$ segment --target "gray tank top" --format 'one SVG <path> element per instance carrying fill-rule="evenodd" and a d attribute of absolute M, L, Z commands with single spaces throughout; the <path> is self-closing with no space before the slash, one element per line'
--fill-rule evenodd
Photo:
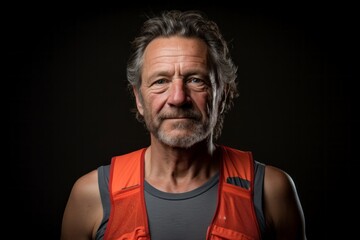
<path fill-rule="evenodd" d="M 152 240 L 169 239 L 175 240 L 192 239 L 197 239 L 201 240 L 205 239 L 208 226 L 210 225 L 216 210 L 218 185 L 219 181 L 219 172 L 197 189 L 183 193 L 169 193 L 160 191 L 145 181 L 144 190 L 145 188 L 145 198 L 151 238 Z M 110 212 L 109 180 L 110 165 L 107 165 L 98 167 L 98 180 L 103 210 L 103 218 L 96 235 L 97 240 L 103 239 Z M 262 198 L 264 173 L 265 165 L 255 161 L 254 201 L 256 213 L 262 235 L 265 231 L 265 221 L 262 209 Z"/>

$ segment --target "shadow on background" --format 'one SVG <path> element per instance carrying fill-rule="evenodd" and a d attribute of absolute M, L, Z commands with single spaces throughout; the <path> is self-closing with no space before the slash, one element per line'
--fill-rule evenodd
<path fill-rule="evenodd" d="M 19 9 L 6 15 L 5 38 L 5 76 L 3 80 L 4 125 L 7 143 L 4 174 L 8 174 L 5 186 L 5 192 L 12 210 L 9 216 L 9 227 L 22 226 L 12 234 L 18 236 L 43 236 L 49 239 L 59 239 L 62 214 L 72 185 L 77 178 L 101 165 L 109 163 L 112 156 L 125 153 L 147 145 L 149 137 L 143 127 L 135 119 L 131 111 L 133 104 L 126 88 L 126 64 L 130 43 L 147 13 L 158 12 L 161 8 L 145 7 L 143 9 L 95 8 L 85 10 L 57 8 L 51 10 Z M 304 210 L 307 227 L 308 239 L 321 239 L 340 228 L 341 222 L 331 220 L 333 214 L 343 216 L 344 208 L 356 202 L 346 201 L 333 190 L 346 192 L 349 187 L 343 183 L 350 181 L 354 150 L 355 129 L 358 123 L 354 115 L 355 103 L 354 72 L 355 28 L 353 10 L 332 7 L 328 9 L 289 7 L 284 11 L 277 8 L 222 8 L 209 6 L 201 9 L 218 23 L 230 45 L 235 62 L 239 65 L 239 85 L 240 95 L 226 119 L 223 134 L 219 142 L 240 149 L 252 151 L 256 160 L 279 167 L 288 172 L 295 181 Z"/>

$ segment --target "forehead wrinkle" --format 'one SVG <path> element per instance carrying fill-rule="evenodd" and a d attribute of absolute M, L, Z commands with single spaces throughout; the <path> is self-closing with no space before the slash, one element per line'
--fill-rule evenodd
<path fill-rule="evenodd" d="M 149 76 L 164 75 L 173 74 L 175 71 L 179 74 L 194 74 L 198 73 L 202 74 L 206 74 L 207 68 L 207 47 L 205 43 L 201 42 L 201 40 L 179 38 L 176 37 L 172 38 L 160 38 L 152 41 L 145 50 L 143 68 L 148 70 L 147 75 Z"/>
<path fill-rule="evenodd" d="M 206 75 L 207 73 L 207 66 L 203 64 L 196 62 L 191 62 L 196 64 L 192 64 L 189 62 L 178 62 L 176 63 L 159 63 L 163 66 L 155 68 L 149 68 L 149 77 L 158 76 L 167 76 L 172 75 L 176 73 L 182 76 L 188 75 L 199 74 Z"/>

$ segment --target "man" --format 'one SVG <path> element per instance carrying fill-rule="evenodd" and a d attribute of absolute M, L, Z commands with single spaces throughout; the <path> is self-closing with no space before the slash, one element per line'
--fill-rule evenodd
<path fill-rule="evenodd" d="M 294 184 L 290 176 L 282 170 L 253 160 L 251 153 L 224 146 L 215 142 L 221 132 L 224 115 L 231 107 L 234 99 L 237 95 L 236 83 L 237 69 L 231 59 L 227 45 L 216 24 L 197 12 L 189 11 L 170 11 L 150 19 L 144 23 L 139 35 L 133 42 L 133 52 L 128 64 L 127 73 L 129 84 L 136 100 L 137 118 L 144 123 L 150 134 L 151 145 L 121 156 L 115 156 L 109 165 L 103 166 L 79 178 L 74 185 L 64 212 L 61 239 L 246 239 L 306 239 L 304 215 Z"/>

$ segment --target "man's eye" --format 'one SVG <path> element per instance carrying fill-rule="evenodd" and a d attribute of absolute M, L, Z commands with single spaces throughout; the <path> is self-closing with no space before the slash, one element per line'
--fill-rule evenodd
<path fill-rule="evenodd" d="M 166 83 L 166 80 L 164 79 L 161 79 L 157 80 L 153 83 L 156 84 L 162 84 Z"/>
<path fill-rule="evenodd" d="M 202 80 L 198 78 L 191 78 L 191 80 L 190 78 L 188 82 L 191 83 L 202 83 Z"/>
<path fill-rule="evenodd" d="M 201 85 L 205 84 L 204 80 L 200 78 L 197 78 L 193 77 L 195 78 L 191 78 L 187 81 L 189 85 L 190 84 L 201 84 Z"/>

